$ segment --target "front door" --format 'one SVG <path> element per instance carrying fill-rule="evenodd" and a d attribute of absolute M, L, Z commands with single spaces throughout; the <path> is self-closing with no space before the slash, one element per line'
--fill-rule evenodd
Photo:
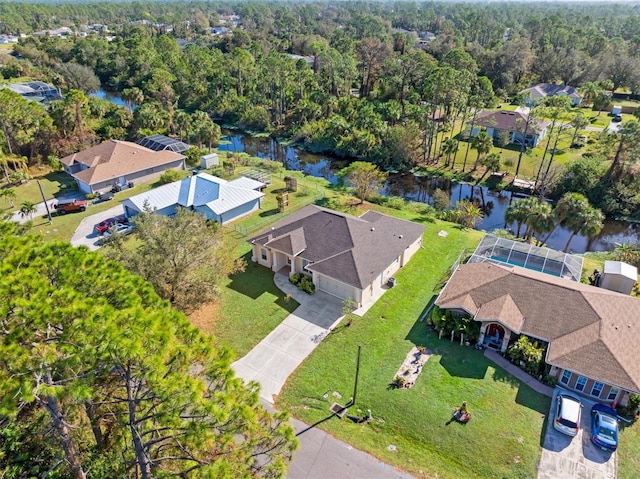
<path fill-rule="evenodd" d="M 502 345 L 502 341 L 504 337 L 505 333 L 504 328 L 500 325 L 496 323 L 491 323 L 487 329 L 485 335 L 485 343 L 493 347 L 500 348 Z"/>

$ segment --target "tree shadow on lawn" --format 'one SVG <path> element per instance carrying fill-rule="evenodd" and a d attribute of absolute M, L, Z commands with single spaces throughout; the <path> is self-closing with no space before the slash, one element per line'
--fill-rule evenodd
<path fill-rule="evenodd" d="M 71 192 L 75 191 L 76 185 L 74 180 L 71 176 L 64 172 L 56 172 L 52 171 L 48 173 L 41 177 L 52 183 L 56 183 L 56 182 L 60 185 L 58 191 L 52 195 L 55 197 L 62 196 Z"/>
<path fill-rule="evenodd" d="M 514 388 L 517 388 L 517 392 L 515 402 L 520 405 L 537 412 L 545 416 L 545 419 L 548 413 L 550 405 L 550 398 L 542 394 L 537 392 L 527 385 L 503 369 L 495 363 L 491 363 L 494 368 L 494 372 L 492 378 L 496 381 L 507 383 Z M 541 439 L 544 440 L 544 433 Z"/>
<path fill-rule="evenodd" d="M 417 346 L 424 346 L 435 354 L 441 355 L 440 364 L 451 376 L 476 379 L 482 379 L 485 377 L 490 361 L 483 356 L 482 352 L 470 347 L 460 345 L 458 339 L 452 342 L 447 338 L 438 339 L 437 335 L 428 327 L 425 321 L 417 320 L 405 338 Z"/>
<path fill-rule="evenodd" d="M 273 277 L 274 273 L 267 268 L 251 261 L 251 251 L 242 256 L 246 264 L 245 270 L 230 276 L 231 281 L 227 287 L 254 300 L 266 293 L 274 294 L 277 298 L 274 302 L 275 304 L 291 313 L 298 307 L 298 303 L 291 299 L 286 302 L 284 293 L 278 289 L 274 282 Z"/>

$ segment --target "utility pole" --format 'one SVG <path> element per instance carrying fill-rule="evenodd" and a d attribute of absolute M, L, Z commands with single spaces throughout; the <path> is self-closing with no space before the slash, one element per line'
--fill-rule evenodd
<path fill-rule="evenodd" d="M 356 367 L 356 372 L 354 384 L 354 388 L 353 395 L 351 399 L 346 407 L 350 407 L 354 405 L 355 405 L 356 401 L 357 392 L 358 380 L 359 376 L 360 362 L 361 347 L 359 344 L 358 349 Z"/>
<path fill-rule="evenodd" d="M 52 218 L 50 210 L 44 193 L 43 189 L 41 185 L 40 180 L 36 180 L 47 212 L 48 218 L 50 225 L 52 222 Z"/>

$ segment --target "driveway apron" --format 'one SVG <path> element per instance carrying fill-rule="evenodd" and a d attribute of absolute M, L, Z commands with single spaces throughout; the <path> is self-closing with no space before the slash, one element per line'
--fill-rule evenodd
<path fill-rule="evenodd" d="M 99 242 L 100 236 L 95 230 L 95 225 L 108 218 L 122 215 L 124 212 L 122 204 L 116 204 L 118 205 L 107 210 L 84 218 L 74 233 L 70 241 L 73 246 L 85 245 L 91 250 L 95 250 L 99 248 Z"/>
<path fill-rule="evenodd" d="M 272 405 L 275 397 L 279 393 L 288 377 L 318 345 L 328 333 L 341 319 L 342 301 L 337 298 L 317 290 L 312 296 L 301 292 L 289 283 L 287 278 L 277 273 L 274 279 L 278 287 L 298 301 L 301 305 L 244 357 L 232 364 L 237 376 L 247 381 L 257 381 L 261 386 L 261 398 Z"/>
<path fill-rule="evenodd" d="M 548 419 L 542 454 L 538 470 L 538 479 L 615 479 L 617 472 L 617 454 L 603 451 L 595 446 L 591 441 L 591 420 L 590 411 L 594 403 L 582 397 L 578 397 L 583 405 L 581 419 L 581 426 L 577 436 L 573 437 L 558 432 L 553 426 L 557 404 L 557 395 L 561 392 L 572 393 L 556 386 Z"/>

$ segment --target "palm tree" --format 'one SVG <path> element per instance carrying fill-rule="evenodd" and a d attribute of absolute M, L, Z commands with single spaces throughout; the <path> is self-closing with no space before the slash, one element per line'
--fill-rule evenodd
<path fill-rule="evenodd" d="M 466 200 L 457 202 L 453 213 L 458 223 L 468 228 L 474 228 L 477 222 L 483 218 L 482 210 L 475 204 Z"/>
<path fill-rule="evenodd" d="M 28 201 L 26 201 L 22 203 L 22 204 L 19 211 L 22 218 L 27 218 L 25 217 L 30 216 L 30 219 L 33 220 L 33 214 L 37 211 L 35 203 Z"/>
<path fill-rule="evenodd" d="M 592 105 L 594 101 L 597 96 L 602 90 L 602 88 L 600 84 L 596 82 L 586 82 L 581 89 L 583 97 L 582 101 L 586 104 L 590 104 Z"/>
<path fill-rule="evenodd" d="M 455 154 L 458 149 L 458 142 L 453 138 L 449 138 L 443 142 L 442 147 L 442 152 L 446 154 L 446 160 L 445 167 L 449 167 L 451 154 L 454 154 L 454 165 L 455 163 Z"/>
<path fill-rule="evenodd" d="M 472 143 L 472 148 L 477 149 L 477 157 L 474 166 L 473 170 L 476 171 L 481 157 L 489 153 L 493 145 L 493 140 L 488 135 L 485 131 L 480 131 L 478 135 L 473 138 Z"/>
<path fill-rule="evenodd" d="M 2 196 L 9 205 L 13 208 L 14 206 L 14 201 L 17 195 L 16 194 L 14 189 L 12 188 L 5 188 L 1 191 L 0 192 L 0 196 Z"/>
<path fill-rule="evenodd" d="M 558 202 L 555 212 L 557 218 L 560 224 L 570 230 L 571 234 L 568 239 L 563 251 L 567 252 L 571 242 L 577 233 L 581 233 L 588 237 L 594 236 L 600 232 L 603 226 L 604 216 L 600 210 L 592 207 L 586 197 L 579 193 L 571 192 L 565 194 Z"/>
<path fill-rule="evenodd" d="M 525 223 L 527 219 L 530 214 L 531 208 L 526 199 L 514 202 L 508 207 L 505 213 L 505 221 L 508 225 L 514 222 L 517 224 L 516 237 L 520 237 L 521 226 Z"/>
<path fill-rule="evenodd" d="M 571 125 L 574 127 L 574 131 L 570 145 L 573 146 L 579 131 L 589 125 L 589 121 L 586 117 L 583 112 L 578 112 L 571 121 Z"/>
<path fill-rule="evenodd" d="M 549 234 L 555 230 L 556 224 L 556 218 L 554 214 L 552 206 L 549 203 L 536 201 L 536 205 L 531 212 L 525 221 L 527 226 L 527 231 L 524 237 L 528 239 L 535 234 L 538 238 L 543 234 Z"/>
<path fill-rule="evenodd" d="M 486 168 L 483 174 L 477 181 L 478 184 L 483 180 L 488 173 L 495 173 L 499 171 L 501 167 L 501 158 L 499 154 L 495 153 L 491 153 L 481 160 L 481 164 Z"/>

